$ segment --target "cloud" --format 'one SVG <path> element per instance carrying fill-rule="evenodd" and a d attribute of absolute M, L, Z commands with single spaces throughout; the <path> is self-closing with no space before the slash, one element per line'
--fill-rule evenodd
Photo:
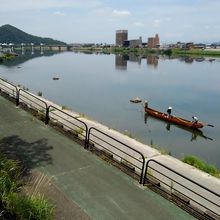
<path fill-rule="evenodd" d="M 144 27 L 145 26 L 144 23 L 140 22 L 135 22 L 133 25 L 137 27 Z"/>
<path fill-rule="evenodd" d="M 100 0 L 82 0 L 84 1 L 76 0 L 61 0 L 63 1 L 57 0 L 18 0 L 0 0 L 1 5 L 0 10 L 1 11 L 18 11 L 33 10 L 44 9 L 63 8 L 92 8 L 100 6 L 102 4 Z"/>
<path fill-rule="evenodd" d="M 154 20 L 153 21 L 153 26 L 156 27 L 160 27 L 161 21 L 160 19 L 156 19 Z"/>
<path fill-rule="evenodd" d="M 114 9 L 116 10 L 113 10 L 112 14 L 114 15 L 112 16 L 130 16 L 131 14 L 129 11 L 125 10 L 120 10 L 122 11 L 118 10 Z"/>
<path fill-rule="evenodd" d="M 192 29 L 193 27 L 193 25 L 191 24 L 183 24 L 182 27 L 188 29 Z"/>
<path fill-rule="evenodd" d="M 65 16 L 66 14 L 62 12 L 58 11 L 54 12 L 55 15 L 60 16 Z"/>

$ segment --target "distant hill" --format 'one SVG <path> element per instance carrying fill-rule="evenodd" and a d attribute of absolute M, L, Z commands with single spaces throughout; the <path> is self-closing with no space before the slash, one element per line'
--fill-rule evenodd
<path fill-rule="evenodd" d="M 7 24 L 0 27 L 0 43 L 11 43 L 18 44 L 25 43 L 25 44 L 29 43 L 33 43 L 37 45 L 41 43 L 49 45 L 53 44 L 51 45 L 57 44 L 62 45 L 66 44 L 66 43 L 56 40 L 51 39 L 53 38 L 44 38 L 28 34 L 17 28 L 13 26 Z"/>

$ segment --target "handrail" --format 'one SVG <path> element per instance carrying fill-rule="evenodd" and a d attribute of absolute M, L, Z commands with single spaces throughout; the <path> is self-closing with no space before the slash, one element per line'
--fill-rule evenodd
<path fill-rule="evenodd" d="M 0 80 L 10 85 L 15 88 L 16 94 L 16 98 L 15 96 L 16 100 L 16 106 L 19 101 L 19 92 L 17 86 L 16 86 L 13 84 L 9 82 L 8 81 L 1 78 L 0 79 Z M 10 89 L 10 88 L 4 85 L 6 87 L 9 89 Z"/>
<path fill-rule="evenodd" d="M 146 177 L 148 165 L 150 162 L 154 162 L 171 171 L 187 180 L 195 184 L 211 193 L 219 197 L 220 197 L 220 194 L 217 193 L 198 183 L 182 174 L 179 173 L 171 168 L 170 168 L 163 164 L 158 161 L 154 160 L 155 159 L 152 159 L 148 160 L 146 164 L 145 175 Z"/>
<path fill-rule="evenodd" d="M 106 141 L 103 140 L 95 135 L 92 135 L 103 142 L 109 144 L 107 145 L 111 146 L 119 151 L 132 158 L 133 159 L 134 159 L 139 162 L 141 162 L 141 161 L 125 152 L 116 147 L 115 147 L 111 144 Z M 106 148 L 106 147 L 99 143 L 93 140 L 92 142 L 100 146 L 104 149 L 108 151 L 110 153 L 114 154 L 116 156 L 121 157 L 120 155 L 116 153 L 111 150 Z M 133 166 L 140 170 L 141 170 L 140 167 L 136 166 L 138 165 L 132 164 Z M 123 160 L 129 163 L 131 162 L 127 159 L 123 158 Z"/>
<path fill-rule="evenodd" d="M 86 134 L 85 137 L 85 143 L 84 147 L 86 148 L 87 144 L 88 131 L 88 127 L 86 123 L 79 119 L 67 113 L 56 107 L 52 105 L 51 105 L 49 106 L 48 107 L 48 115 L 50 114 L 50 108 L 56 109 L 56 110 L 61 112 L 69 117 L 70 117 L 75 120 L 79 122 L 85 126 L 85 130 Z M 66 119 L 65 120 L 69 122 L 71 122 Z M 80 127 L 78 126 L 74 124 L 74 126 Z M 49 117 L 48 116 L 48 121 L 49 121 Z"/>
<path fill-rule="evenodd" d="M 47 124 L 48 118 L 49 117 L 48 112 L 48 106 L 47 102 L 37 97 L 37 96 L 30 93 L 25 90 L 24 90 L 20 88 L 18 91 L 18 104 L 19 104 L 21 92 L 20 94 L 20 90 L 21 91 L 36 99 L 41 102 L 45 105 L 46 114 L 45 115 L 45 124 Z M 25 98 L 35 103 L 36 105 L 37 103 L 32 100 L 31 100 L 24 96 Z"/>
<path fill-rule="evenodd" d="M 177 180 L 173 180 L 172 178 L 165 174 L 152 167 L 149 166 L 149 163 L 153 162 L 170 171 L 182 178 L 194 184 L 202 189 L 219 198 L 220 198 L 220 194 L 216 192 L 215 192 L 208 188 L 195 181 L 184 175 L 169 167 L 154 159 L 151 159 L 147 161 L 144 174 L 143 181 L 143 186 L 148 178 L 147 175 L 148 168 L 150 168 L 154 170 L 161 175 L 167 178 L 172 180 L 179 185 L 189 191 L 210 203 L 220 208 L 220 204 L 217 204 L 214 202 L 195 191 L 185 186 L 181 183 L 180 184 Z M 193 201 L 201 206 L 218 215 L 220 215 L 214 212 L 216 211 L 211 210 L 209 210 L 211 209 L 204 206 L 204 205 L 196 201 L 193 198 L 189 198 Z M 152 177 L 158 179 L 156 180 L 160 181 L 158 178 L 151 175 Z M 160 182 L 162 182 L 166 185 L 168 186 L 169 185 L 162 181 Z M 183 196 L 184 194 L 180 192 Z"/>
<path fill-rule="evenodd" d="M 139 183 L 141 184 L 143 180 L 144 167 L 145 163 L 145 158 L 143 154 L 139 151 L 118 140 L 115 138 L 105 133 L 94 127 L 90 127 L 88 134 L 88 145 L 90 140 L 90 135 L 92 135 L 91 132 L 91 130 L 94 130 L 102 134 L 115 141 L 131 150 L 137 153 L 141 156 L 142 159 L 142 165 L 140 179 Z M 136 158 L 135 158 L 132 156 L 116 147 L 112 146 L 112 144 L 110 144 L 111 146 L 124 153 L 128 155 L 132 158 L 138 161 L 139 162 L 141 162 L 141 161 Z"/>

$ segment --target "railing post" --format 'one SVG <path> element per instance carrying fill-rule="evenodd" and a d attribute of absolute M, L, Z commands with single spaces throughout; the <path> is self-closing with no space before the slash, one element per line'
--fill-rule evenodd
<path fill-rule="evenodd" d="M 89 148 L 89 143 L 90 133 L 90 129 L 88 130 L 87 128 L 87 133 L 85 139 L 85 144 L 84 149 L 88 150 Z"/>
<path fill-rule="evenodd" d="M 143 178 L 143 186 L 148 178 L 147 177 L 147 175 L 148 165 L 150 160 L 148 160 L 146 164 L 145 170 Z"/>
<path fill-rule="evenodd" d="M 142 182 L 146 181 L 145 180 L 144 175 L 143 177 L 144 173 L 145 159 L 143 156 L 142 160 L 143 158 L 143 162 L 142 166 L 140 179 L 139 183 L 142 184 Z"/>
<path fill-rule="evenodd" d="M 17 88 L 16 86 L 16 106 L 20 105 L 19 104 L 19 102 L 20 92 Z"/>
<path fill-rule="evenodd" d="M 50 119 L 49 118 L 49 111 L 50 105 L 49 107 L 47 106 L 46 105 L 46 109 L 45 122 L 46 126 L 48 124 Z"/>

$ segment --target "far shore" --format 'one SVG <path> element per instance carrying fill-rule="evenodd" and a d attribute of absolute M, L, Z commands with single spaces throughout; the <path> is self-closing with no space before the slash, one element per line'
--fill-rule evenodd
<path fill-rule="evenodd" d="M 159 55 L 178 56 L 194 56 L 199 57 L 197 56 L 204 57 L 220 57 L 220 49 L 183 49 L 175 48 L 163 49 L 157 48 L 153 49 L 145 48 L 134 48 L 114 47 L 101 47 L 103 48 L 97 47 L 78 47 L 80 48 L 75 48 L 72 50 L 77 51 L 88 52 L 92 53 L 95 52 L 99 52 L 109 54 L 128 54 L 133 53 L 137 55 L 143 56 L 152 55 Z"/>

